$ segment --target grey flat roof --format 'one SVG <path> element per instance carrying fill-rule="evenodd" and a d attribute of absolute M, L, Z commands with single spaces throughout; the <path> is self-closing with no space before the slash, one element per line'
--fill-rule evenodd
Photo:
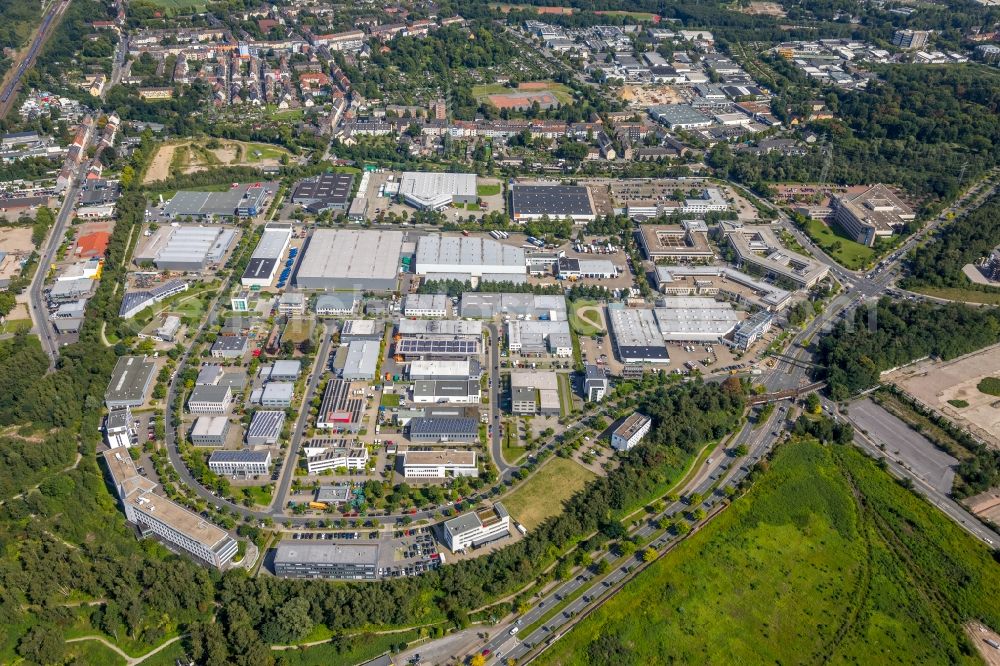
<path fill-rule="evenodd" d="M 218 385 L 203 384 L 195 386 L 188 400 L 189 403 L 211 403 L 222 402 L 229 395 L 231 395 L 231 387 L 227 384 Z"/>
<path fill-rule="evenodd" d="M 332 544 L 304 543 L 300 541 L 284 541 L 278 544 L 274 560 L 275 564 L 340 564 L 377 566 L 379 546 L 375 544 Z"/>
<path fill-rule="evenodd" d="M 228 419 L 224 416 L 200 416 L 196 421 L 191 433 L 192 436 L 219 436 L 223 435 L 228 425 Z"/>
<path fill-rule="evenodd" d="M 262 401 L 292 401 L 294 390 L 294 384 L 290 382 L 269 382 L 263 387 Z"/>
<path fill-rule="evenodd" d="M 354 175 L 347 173 L 327 173 L 301 182 L 296 185 L 292 195 L 292 201 L 298 203 L 302 200 L 312 200 L 325 202 L 331 204 L 337 204 L 344 205 L 350 198 Z"/>
<path fill-rule="evenodd" d="M 286 376 L 294 375 L 298 376 L 301 371 L 301 361 L 295 360 L 278 360 L 273 363 L 270 373 L 271 375 Z"/>
<path fill-rule="evenodd" d="M 110 402 L 143 402 L 145 392 L 156 366 L 144 357 L 132 356 L 123 356 L 118 359 L 105 395 L 105 401 Z"/>
<path fill-rule="evenodd" d="M 587 189 L 582 186 L 553 185 L 555 186 L 515 184 L 512 188 L 512 204 L 514 216 L 523 215 L 538 215 L 547 214 L 552 217 L 558 217 L 578 215 L 592 215 L 593 211 Z"/>
<path fill-rule="evenodd" d="M 401 231 L 318 229 L 313 233 L 296 274 L 296 280 L 305 280 L 308 287 L 314 280 L 335 279 L 356 279 L 362 288 L 365 280 L 390 280 L 396 277 L 401 252 L 403 235 Z"/>

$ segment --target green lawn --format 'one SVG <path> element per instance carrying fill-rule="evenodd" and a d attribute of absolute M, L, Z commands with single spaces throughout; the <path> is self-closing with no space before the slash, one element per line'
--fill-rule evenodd
<path fill-rule="evenodd" d="M 594 312 L 585 310 L 582 314 L 578 314 L 579 310 L 592 307 L 600 307 L 596 301 L 583 300 L 571 301 L 571 309 L 570 323 L 572 327 L 578 335 L 589 336 L 605 332 Z"/>
<path fill-rule="evenodd" d="M 762 480 L 707 527 L 637 577 L 625 589 L 542 654 L 539 664 L 766 663 L 981 663 L 963 635 L 961 624 L 974 617 L 998 627 L 1000 612 L 994 593 L 1000 586 L 1000 570 L 987 549 L 851 447 L 825 447 L 809 442 L 788 444 L 779 449 Z"/>
<path fill-rule="evenodd" d="M 518 89 L 508 87 L 502 84 L 482 84 L 473 86 L 471 93 L 473 97 L 480 101 L 490 95 L 497 94 L 505 94 L 521 92 L 527 93 L 550 92 L 556 97 L 560 104 L 567 104 L 572 102 L 572 93 L 570 89 L 563 84 L 557 83 L 550 81 L 545 81 L 547 87 L 543 88 Z"/>
<path fill-rule="evenodd" d="M 561 412 L 561 416 L 568 416 L 573 410 L 572 389 L 569 375 L 565 373 L 556 374 L 558 379 L 559 396 Z"/>
<path fill-rule="evenodd" d="M 830 226 L 818 220 L 809 220 L 806 225 L 805 230 L 808 236 L 828 254 L 837 261 L 850 270 L 860 270 L 869 265 L 875 259 L 875 251 L 846 237 L 836 225 Z"/>
<path fill-rule="evenodd" d="M 977 389 L 982 393 L 993 396 L 1000 396 L 1000 378 L 994 377 L 987 377 L 978 382 Z"/>
<path fill-rule="evenodd" d="M 989 292 L 967 289 L 948 287 L 916 286 L 909 290 L 933 297 L 962 302 L 973 303 L 978 303 L 990 305 L 1000 305 L 1000 292 Z"/>
<path fill-rule="evenodd" d="M 368 661 L 390 650 L 392 646 L 410 642 L 418 638 L 418 631 L 413 630 L 390 634 L 369 634 L 336 639 L 313 647 L 279 651 L 273 653 L 275 657 L 280 657 L 287 666 L 327 666 L 331 664 L 356 664 Z"/>
<path fill-rule="evenodd" d="M 252 499 L 256 505 L 263 506 L 269 506 L 272 500 L 272 491 L 265 486 L 247 486 L 240 489 L 238 492 L 242 492 L 243 495 Z"/>
<path fill-rule="evenodd" d="M 68 663 L 97 664 L 109 666 L 125 665 L 126 661 L 116 653 L 98 641 L 94 640 L 67 643 L 65 655 Z"/>
<path fill-rule="evenodd" d="M 517 421 L 513 420 L 505 423 L 505 430 L 502 438 L 501 453 L 505 461 L 512 463 L 518 459 L 526 453 L 526 449 L 516 435 L 517 431 L 516 425 Z"/>
<path fill-rule="evenodd" d="M 483 184 L 477 185 L 477 196 L 482 197 L 500 195 L 502 187 L 499 183 L 497 184 Z"/>
<path fill-rule="evenodd" d="M 205 10 L 206 0 L 150 0 L 150 4 L 164 9 L 174 14 L 180 13 L 201 12 Z"/>
<path fill-rule="evenodd" d="M 0 334 L 14 334 L 23 331 L 27 331 L 31 329 L 32 323 L 30 319 L 18 319 L 16 320 L 10 320 L 1 325 L 0 326 Z"/>
<path fill-rule="evenodd" d="M 380 405 L 387 407 L 398 407 L 400 404 L 400 395 L 393 393 L 383 393 L 380 400 Z"/>
<path fill-rule="evenodd" d="M 244 160 L 248 162 L 253 162 L 265 159 L 279 159 L 285 155 L 292 155 L 285 148 L 269 144 L 261 143 L 248 143 L 241 144 L 244 150 Z M 254 153 L 259 151 L 260 155 Z"/>
<path fill-rule="evenodd" d="M 562 511 L 562 503 L 582 488 L 595 477 L 593 473 L 574 461 L 566 458 L 555 457 L 539 468 L 531 477 L 502 500 L 504 505 L 512 516 L 530 530 L 539 525 L 546 519 Z"/>

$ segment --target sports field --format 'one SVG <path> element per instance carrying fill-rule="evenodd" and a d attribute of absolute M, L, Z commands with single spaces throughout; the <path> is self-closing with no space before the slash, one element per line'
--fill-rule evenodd
<path fill-rule="evenodd" d="M 572 94 L 570 89 L 565 85 L 549 81 L 521 82 L 516 90 L 500 84 L 485 84 L 474 86 L 471 93 L 479 102 L 488 99 L 492 100 L 495 96 L 528 97 L 543 94 L 548 94 L 561 104 L 567 104 L 572 102 Z"/>
<path fill-rule="evenodd" d="M 766 473 L 750 492 L 706 527 L 630 582 L 624 590 L 543 653 L 540 664 L 707 664 L 820 663 L 979 664 L 961 626 L 974 617 L 993 627 L 1000 625 L 1000 608 L 994 593 L 1000 586 L 1000 568 L 986 549 L 917 496 L 902 487 L 855 449 L 799 442 L 782 446 Z"/>
<path fill-rule="evenodd" d="M 542 523 L 546 519 L 561 512 L 563 502 L 585 486 L 595 475 L 574 461 L 564 458 L 554 457 L 525 482 L 502 500 L 510 515 L 530 530 Z"/>
<path fill-rule="evenodd" d="M 184 13 L 203 12 L 206 7 L 206 0 L 149 0 L 149 4 L 161 8 L 174 15 Z"/>

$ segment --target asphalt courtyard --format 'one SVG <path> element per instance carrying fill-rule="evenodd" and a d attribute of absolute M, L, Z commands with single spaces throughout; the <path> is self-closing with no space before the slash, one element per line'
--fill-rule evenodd
<path fill-rule="evenodd" d="M 958 463 L 957 459 L 935 447 L 929 440 L 911 428 L 903 421 L 868 399 L 864 399 L 850 405 L 850 418 L 865 430 L 876 443 L 885 445 L 885 450 L 890 457 L 902 463 L 930 485 L 943 494 L 950 494 L 954 476 L 954 468 Z"/>

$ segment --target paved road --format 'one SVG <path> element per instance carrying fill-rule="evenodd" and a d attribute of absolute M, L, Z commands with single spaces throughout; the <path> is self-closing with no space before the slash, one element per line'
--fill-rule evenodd
<path fill-rule="evenodd" d="M 942 494 L 950 494 L 958 460 L 952 456 L 936 447 L 926 437 L 914 430 L 906 423 L 869 399 L 865 398 L 851 403 L 849 410 L 850 419 L 856 427 L 867 432 L 868 439 L 877 444 L 885 445 L 887 455 L 903 463 L 914 475 L 919 477 L 938 492 Z"/>
<path fill-rule="evenodd" d="M 36 34 L 24 56 L 16 66 L 11 79 L 0 94 L 0 117 L 6 117 L 17 98 L 17 93 L 24 75 L 33 64 L 44 43 L 58 22 L 58 17 L 68 8 L 70 0 L 61 0 L 57 3 L 52 2 L 42 21 Z"/>
<path fill-rule="evenodd" d="M 328 324 L 324 325 L 323 341 L 313 366 L 310 370 L 311 374 L 296 425 L 289 446 L 277 490 L 274 494 L 270 514 L 276 518 L 282 517 L 283 509 L 298 461 L 298 455 L 303 433 L 310 416 L 309 406 L 320 380 L 324 374 L 324 368 L 328 362 L 333 332 Z"/>
<path fill-rule="evenodd" d="M 498 326 L 492 322 L 485 325 L 490 331 L 489 365 L 487 371 L 492 382 L 492 386 L 489 392 L 491 402 L 488 422 L 492 425 L 493 433 L 490 444 L 493 458 L 498 468 L 501 480 L 510 478 L 513 472 L 518 467 L 508 464 L 504 459 L 502 453 L 502 437 L 500 431 L 500 392 L 501 380 L 499 364 L 499 358 L 500 340 Z"/>
<path fill-rule="evenodd" d="M 29 289 L 29 312 L 43 347 L 50 359 L 50 370 L 54 366 L 59 353 L 59 345 L 56 333 L 48 317 L 43 291 L 45 280 L 56 253 L 65 236 L 67 227 L 72 217 L 78 192 L 80 167 L 74 177 L 64 196 L 63 202 L 48 236 Z"/>

